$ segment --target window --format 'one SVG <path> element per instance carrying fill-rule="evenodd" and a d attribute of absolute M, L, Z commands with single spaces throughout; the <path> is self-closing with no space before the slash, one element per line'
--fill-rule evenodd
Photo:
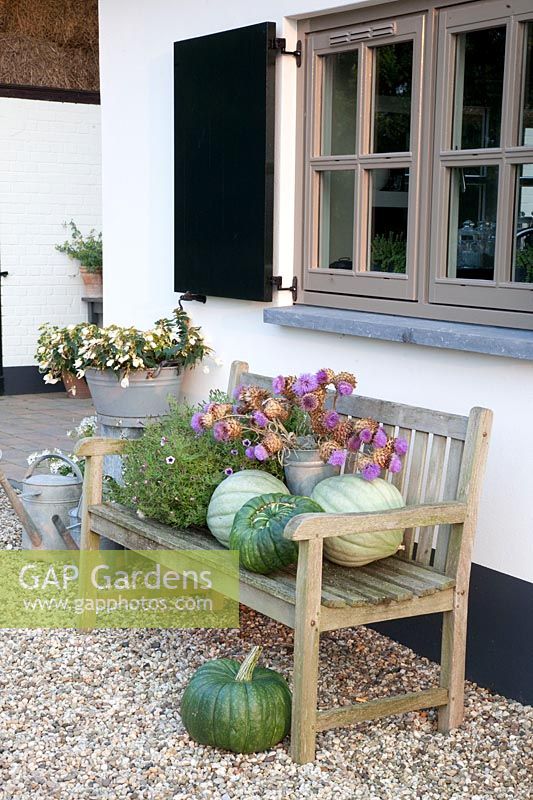
<path fill-rule="evenodd" d="M 306 47 L 304 159 L 304 227 L 301 247 L 305 303 L 533 328 L 533 11 L 530 0 L 489 0 L 436 7 L 410 0 L 405 14 L 398 13 L 402 3 L 338 15 L 339 27 L 311 20 L 305 25 Z"/>

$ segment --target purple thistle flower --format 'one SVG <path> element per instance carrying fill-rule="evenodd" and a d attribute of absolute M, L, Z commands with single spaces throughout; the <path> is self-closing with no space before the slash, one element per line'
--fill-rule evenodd
<path fill-rule="evenodd" d="M 316 374 L 316 378 L 318 382 L 320 385 L 324 385 L 329 383 L 328 374 L 327 370 L 324 369 L 320 369 Z"/>
<path fill-rule="evenodd" d="M 373 443 L 376 447 L 380 448 L 384 447 L 387 443 L 388 438 L 386 433 L 383 428 L 379 428 L 374 435 L 373 439 Z"/>
<path fill-rule="evenodd" d="M 233 391 L 232 393 L 234 398 L 239 399 L 242 391 L 245 387 L 241 384 L 237 386 L 236 386 Z"/>
<path fill-rule="evenodd" d="M 406 454 L 408 449 L 408 443 L 405 439 L 401 438 L 396 438 L 394 441 L 394 450 L 397 455 L 401 456 Z"/>
<path fill-rule="evenodd" d="M 174 464 L 176 459 L 172 456 L 168 456 L 165 460 L 168 466 Z"/>
<path fill-rule="evenodd" d="M 389 470 L 391 473 L 395 473 L 399 472 L 402 468 L 402 463 L 400 457 L 397 455 L 392 455 L 389 466 Z"/>
<path fill-rule="evenodd" d="M 318 381 L 315 375 L 304 373 L 296 380 L 293 386 L 293 390 L 296 395 L 301 396 L 307 393 L 312 392 L 318 388 Z"/>
<path fill-rule="evenodd" d="M 231 449 L 230 454 L 234 456 L 238 455 L 238 450 L 234 448 L 235 449 Z"/>
<path fill-rule="evenodd" d="M 246 438 L 242 440 L 242 444 L 245 448 L 249 448 L 251 444 L 251 440 Z"/>
<path fill-rule="evenodd" d="M 302 408 L 306 411 L 313 411 L 317 409 L 319 402 L 317 396 L 311 393 L 305 393 L 301 398 L 300 404 Z"/>
<path fill-rule="evenodd" d="M 191 428 L 198 434 L 202 434 L 204 430 L 201 423 L 202 413 L 198 412 L 192 416 L 191 423 Z"/>
<path fill-rule="evenodd" d="M 372 433 L 370 429 L 366 428 L 360 432 L 359 436 L 362 442 L 366 444 L 367 443 L 371 442 L 372 438 Z"/>
<path fill-rule="evenodd" d="M 263 445 L 257 445 L 254 449 L 254 454 L 255 458 L 259 461 L 264 461 L 269 459 L 269 453 Z"/>
<path fill-rule="evenodd" d="M 334 410 L 330 410 L 325 413 L 324 419 L 324 423 L 325 427 L 329 430 L 334 430 L 340 422 L 340 417 L 338 413 Z"/>
<path fill-rule="evenodd" d="M 228 476 L 232 475 L 234 471 L 232 471 L 234 470 L 230 467 L 224 469 L 224 473 L 227 477 Z"/>
<path fill-rule="evenodd" d="M 355 452 L 359 451 L 361 445 L 361 441 L 360 437 L 354 434 L 349 438 L 347 442 L 347 446 L 350 451 Z"/>
<path fill-rule="evenodd" d="M 334 466 L 341 466 L 345 463 L 346 455 L 345 451 L 341 450 L 335 450 L 329 458 L 327 463 Z"/>
<path fill-rule="evenodd" d="M 381 471 L 379 465 L 372 463 L 364 467 L 362 471 L 362 477 L 367 480 L 371 481 L 379 477 Z"/>
<path fill-rule="evenodd" d="M 285 379 L 281 374 L 273 379 L 272 384 L 272 389 L 275 394 L 282 394 L 285 389 Z"/>
<path fill-rule="evenodd" d="M 350 395 L 354 392 L 354 388 L 351 384 L 346 381 L 339 381 L 336 386 L 337 390 L 340 395 Z"/>
<path fill-rule="evenodd" d="M 216 442 L 220 442 L 227 441 L 229 437 L 228 438 L 228 434 L 227 423 L 223 420 L 219 420 L 221 421 L 217 421 L 213 427 L 213 436 Z"/>
<path fill-rule="evenodd" d="M 238 404 L 233 404 L 232 407 L 232 411 L 234 414 L 238 414 L 239 413 L 240 405 Z"/>
<path fill-rule="evenodd" d="M 248 459 L 253 460 L 255 460 L 255 448 L 252 446 L 248 446 L 245 451 L 245 455 Z"/>
<path fill-rule="evenodd" d="M 252 417 L 254 421 L 259 427 L 264 428 L 268 425 L 269 421 L 266 415 L 260 410 L 253 411 Z"/>

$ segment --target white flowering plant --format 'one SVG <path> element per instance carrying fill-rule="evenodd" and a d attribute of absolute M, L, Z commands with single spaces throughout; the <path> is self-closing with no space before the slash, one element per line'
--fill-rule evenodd
<path fill-rule="evenodd" d="M 129 372 L 137 370 L 157 370 L 166 366 L 173 366 L 180 370 L 195 365 L 211 352 L 202 335 L 200 328 L 192 326 L 187 313 L 179 308 L 174 310 L 172 317 L 157 320 L 152 329 L 144 331 L 136 328 L 111 325 L 102 328 L 84 323 L 60 328 L 50 325 L 41 325 L 36 356 L 40 371 L 44 373 L 45 383 L 57 383 L 63 371 L 68 371 L 80 378 L 84 377 L 86 369 L 113 370 L 123 386 L 127 386 Z"/>
<path fill-rule="evenodd" d="M 97 416 L 90 416 L 82 419 L 77 427 L 67 432 L 67 437 L 77 440 L 94 436 L 97 428 Z M 46 450 L 33 452 L 28 456 L 27 461 L 28 465 L 32 465 L 37 459 L 44 455 L 53 454 L 59 456 L 66 456 L 80 468 L 82 475 L 84 470 L 85 458 L 81 458 L 72 453 L 65 453 L 58 448 L 54 448 Z M 58 474 L 67 476 L 74 474 L 70 466 L 59 458 L 49 458 L 44 462 L 47 466 L 50 474 Z"/>

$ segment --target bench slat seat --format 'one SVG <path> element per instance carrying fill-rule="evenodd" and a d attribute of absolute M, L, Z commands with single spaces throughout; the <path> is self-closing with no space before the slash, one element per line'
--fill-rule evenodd
<path fill-rule="evenodd" d="M 453 578 L 442 574 L 430 567 L 424 567 L 393 556 L 357 569 L 346 568 L 324 560 L 322 578 L 321 605 L 327 608 L 350 608 L 409 600 L 415 597 L 424 597 L 452 587 L 456 584 Z M 135 549 L 204 550 L 225 549 L 208 531 L 200 529 L 184 530 L 172 528 L 147 518 L 139 518 L 134 511 L 120 505 L 107 503 L 89 508 L 94 532 L 132 548 L 132 536 L 137 537 Z M 296 605 L 296 567 L 292 566 L 263 576 L 240 568 L 240 582 L 292 605 Z"/>

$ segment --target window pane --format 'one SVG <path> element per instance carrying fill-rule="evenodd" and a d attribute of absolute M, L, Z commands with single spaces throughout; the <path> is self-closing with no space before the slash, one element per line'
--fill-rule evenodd
<path fill-rule="evenodd" d="M 408 213 L 409 169 L 380 169 L 370 170 L 371 205 L 369 262 L 368 269 L 374 271 L 402 274 L 406 274 L 406 248 Z"/>
<path fill-rule="evenodd" d="M 533 283 L 533 165 L 523 165 L 518 170 L 515 212 L 516 218 L 516 234 L 514 258 L 513 280 L 519 282 Z"/>
<path fill-rule="evenodd" d="M 323 268 L 352 269 L 354 224 L 354 206 L 355 172 L 347 170 L 329 170 L 321 173 L 320 192 L 319 266 Z"/>
<path fill-rule="evenodd" d="M 533 146 L 533 22 L 526 24 L 526 41 L 524 65 L 524 76 L 523 107 L 521 125 L 521 135 L 520 144 L 523 145 Z"/>
<path fill-rule="evenodd" d="M 496 218 L 498 187 L 498 166 L 469 166 L 464 168 L 454 168 L 450 170 L 451 174 L 449 222 L 448 277 L 461 279 L 493 280 L 496 231 Z"/>
<path fill-rule="evenodd" d="M 466 149 L 496 147 L 500 146 L 500 139 L 506 27 L 495 28 L 467 32 L 457 35 L 453 145 L 453 149 Z"/>
<path fill-rule="evenodd" d="M 377 153 L 410 151 L 410 126 L 412 79 L 413 42 L 409 41 L 375 48 L 375 74 L 373 136 L 373 152 Z"/>
<path fill-rule="evenodd" d="M 357 80 L 358 68 L 358 51 L 352 51 L 324 57 L 324 72 L 322 102 L 322 146 L 321 151 L 323 155 L 354 154 L 356 149 Z"/>

